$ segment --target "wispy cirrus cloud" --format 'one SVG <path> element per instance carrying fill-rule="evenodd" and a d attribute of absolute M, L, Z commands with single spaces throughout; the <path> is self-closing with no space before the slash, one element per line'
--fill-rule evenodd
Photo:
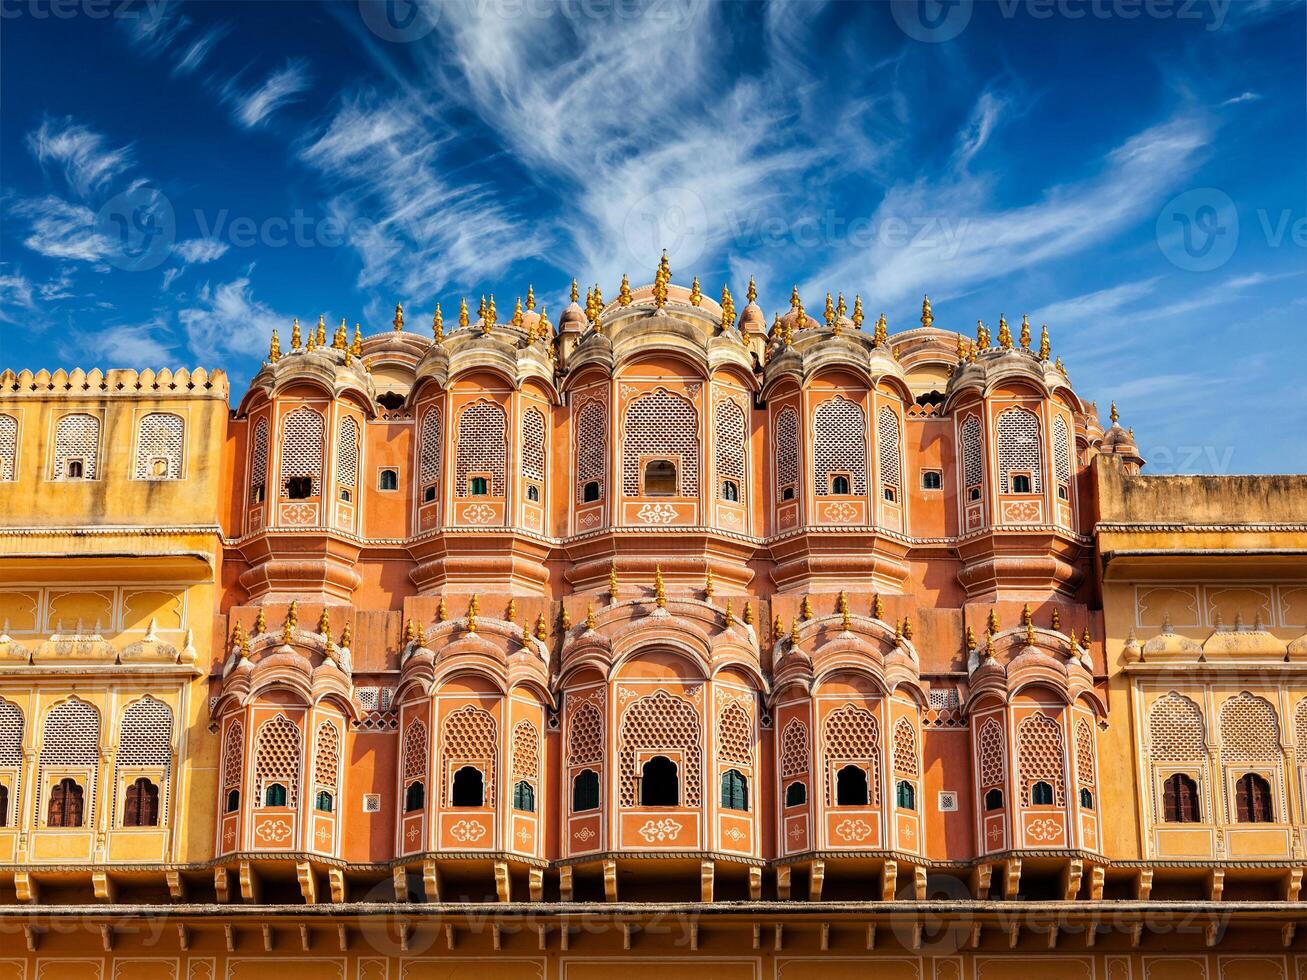
<path fill-rule="evenodd" d="M 207 263 L 220 258 L 229 251 L 230 245 L 226 242 L 212 238 L 197 238 L 177 242 L 173 247 L 173 252 L 186 264 L 190 265 Z"/>
<path fill-rule="evenodd" d="M 35 307 L 33 283 L 21 271 L 0 265 L 0 322 L 15 323 L 19 318 L 31 312 Z"/>
<path fill-rule="evenodd" d="M 63 355 L 68 363 L 82 363 L 89 356 L 109 367 L 130 366 L 164 366 L 176 356 L 179 344 L 175 335 L 160 317 L 147 322 L 136 324 L 115 324 L 94 330 L 74 330 L 68 335 Z"/>
<path fill-rule="evenodd" d="M 209 29 L 185 45 L 178 55 L 172 71 L 174 78 L 191 74 L 204 64 L 219 41 L 230 33 L 232 27 L 228 24 L 219 24 Z"/>
<path fill-rule="evenodd" d="M 73 191 L 84 198 L 100 190 L 134 164 L 131 146 L 113 148 L 103 135 L 75 121 L 70 117 L 56 120 L 45 119 L 39 128 L 27 135 L 26 142 L 31 153 L 42 166 L 58 168 Z"/>
<path fill-rule="evenodd" d="M 84 205 L 69 202 L 52 194 L 44 197 L 20 200 L 11 206 L 12 213 L 29 221 L 29 231 L 24 243 L 27 248 L 46 257 L 92 263 L 99 263 L 115 253 L 118 246 L 111 238 L 102 234 L 95 228 L 95 214 Z"/>
<path fill-rule="evenodd" d="M 272 73 L 259 84 L 242 91 L 236 82 L 230 83 L 225 92 L 226 98 L 232 106 L 234 117 L 243 128 L 252 129 L 261 125 L 283 106 L 295 101 L 300 94 L 310 88 L 311 83 L 307 62 L 293 58 L 283 67 Z"/>
<path fill-rule="evenodd" d="M 206 283 L 200 288 L 192 304 L 178 310 L 177 318 L 185 335 L 188 349 L 202 361 L 216 363 L 232 355 L 249 356 L 264 352 L 273 327 L 284 327 L 291 318 L 277 312 L 254 298 L 249 277 L 246 275 L 227 282 Z"/>

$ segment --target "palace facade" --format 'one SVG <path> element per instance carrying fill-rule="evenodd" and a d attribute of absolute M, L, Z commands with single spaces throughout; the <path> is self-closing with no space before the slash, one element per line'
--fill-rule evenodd
<path fill-rule="evenodd" d="M 278 338 L 245 394 L 231 400 L 223 371 L 6 371 L 0 386 L 0 977 L 264 977 L 305 970 L 336 978 L 653 975 L 971 977 L 1307 977 L 1301 890 L 1307 831 L 1307 477 L 1152 477 L 1113 407 L 1107 428 L 1027 322 L 967 336 L 937 326 L 927 301 L 918 327 L 896 333 L 831 297 L 814 317 L 797 296 L 769 325 L 750 288 L 744 309 L 673 284 L 665 259 L 651 285 L 567 305 L 555 327 L 531 294 L 503 321 L 491 300 L 419 335 L 404 324 L 371 336 L 320 322 Z"/>

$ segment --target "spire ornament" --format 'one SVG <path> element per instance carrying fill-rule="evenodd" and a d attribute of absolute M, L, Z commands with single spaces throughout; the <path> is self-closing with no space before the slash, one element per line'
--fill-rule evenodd
<path fill-rule="evenodd" d="M 841 291 L 838 295 L 835 311 L 835 315 L 833 327 L 833 331 L 835 335 L 839 335 L 842 330 L 842 324 L 847 312 L 847 307 L 843 293 Z"/>
<path fill-rule="evenodd" d="M 1047 325 L 1043 324 L 1041 328 L 1041 336 L 1039 348 L 1039 360 L 1046 362 L 1049 360 L 1051 351 L 1050 339 Z"/>
<path fill-rule="evenodd" d="M 281 352 L 278 332 L 275 325 L 272 330 L 268 355 L 267 359 L 269 363 L 276 363 L 281 358 Z"/>
<path fill-rule="evenodd" d="M 333 334 L 332 349 L 343 351 L 347 349 L 348 343 L 348 336 L 346 320 L 343 316 L 340 323 Z"/>
<path fill-rule="evenodd" d="M 526 299 L 526 311 L 534 311 L 536 307 L 536 300 L 533 289 L 533 285 L 529 283 Z"/>
<path fill-rule="evenodd" d="M 298 350 L 301 345 L 301 332 L 297 316 L 293 321 L 291 337 L 291 344 L 292 350 Z"/>
<path fill-rule="evenodd" d="M 780 613 L 777 611 L 773 625 L 773 634 L 775 639 L 780 639 L 784 634 L 784 625 Z"/>
<path fill-rule="evenodd" d="M 855 298 L 853 311 L 851 319 L 856 330 L 861 330 L 864 319 L 864 314 L 860 294 L 856 294 Z"/>
<path fill-rule="evenodd" d="M 284 643 L 289 644 L 297 625 L 297 600 L 292 600 L 288 607 L 286 616 L 283 625 L 282 638 Z"/>
<path fill-rule="evenodd" d="M 594 631 L 596 627 L 596 621 L 592 602 L 588 602 L 585 622 L 587 631 Z"/>
<path fill-rule="evenodd" d="M 466 623 L 468 632 L 475 633 L 477 624 L 477 618 L 479 611 L 479 600 L 477 594 L 473 593 L 470 599 L 467 611 Z"/>
<path fill-rule="evenodd" d="M 396 332 L 402 331 L 404 327 L 404 311 L 401 303 L 397 303 L 394 317 L 392 321 L 393 327 Z"/>
<path fill-rule="evenodd" d="M 524 319 L 524 314 L 521 296 L 516 299 L 514 311 L 511 322 L 513 326 L 520 329 L 523 325 Z"/>
<path fill-rule="evenodd" d="M 363 341 L 360 324 L 356 322 L 354 330 L 352 342 L 349 352 L 354 356 L 358 357 L 362 355 L 363 351 Z M 437 305 L 437 314 L 440 308 Z"/>
<path fill-rule="evenodd" d="M 561 607 L 560 618 L 560 625 L 565 633 L 571 629 L 571 618 L 565 604 Z"/>
<path fill-rule="evenodd" d="M 923 328 L 931 328 L 933 325 L 933 316 L 931 304 L 927 295 L 923 294 L 922 311 L 920 321 Z"/>
<path fill-rule="evenodd" d="M 832 296 L 829 290 L 826 295 L 823 316 L 827 328 L 833 328 L 835 323 L 835 310 Z"/>
<path fill-rule="evenodd" d="M 573 303 L 577 303 L 579 294 L 578 289 L 577 280 L 573 278 L 570 289 L 570 301 Z"/>
<path fill-rule="evenodd" d="M 510 598 L 509 602 L 506 608 L 505 615 L 505 620 L 511 624 L 515 624 L 517 619 L 516 598 Z"/>
<path fill-rule="evenodd" d="M 443 339 L 443 317 L 441 307 L 439 303 L 437 303 L 434 310 L 432 326 L 433 334 L 433 338 L 435 342 L 441 342 Z"/>
<path fill-rule="evenodd" d="M 460 307 L 458 319 L 459 328 L 464 328 L 468 327 L 470 321 L 468 307 L 466 297 L 460 297 Z"/>
<path fill-rule="evenodd" d="M 1019 340 L 1020 345 L 1023 350 L 1029 351 L 1031 347 L 1031 332 L 1028 315 L 1023 315 Z"/>
<path fill-rule="evenodd" d="M 711 567 L 706 569 L 704 591 L 706 598 L 711 599 L 715 591 L 713 574 Z"/>
<path fill-rule="evenodd" d="M 692 280 L 689 301 L 693 307 L 700 307 L 702 302 L 703 296 L 700 285 L 699 279 L 696 275 Z"/>
<path fill-rule="evenodd" d="M 742 619 L 745 624 L 751 626 L 754 621 L 754 614 L 752 602 L 746 602 Z"/>
<path fill-rule="evenodd" d="M 535 634 L 536 638 L 542 641 L 546 640 L 548 636 L 548 629 L 543 610 L 538 616 L 535 627 Z"/>
<path fill-rule="evenodd" d="M 330 634 L 330 621 L 328 608 L 324 606 L 319 619 L 316 632 L 321 635 L 325 636 Z"/>
<path fill-rule="evenodd" d="M 266 633 L 266 617 L 264 607 L 260 607 L 257 614 L 254 626 L 254 635 L 260 635 Z"/>
<path fill-rule="evenodd" d="M 655 574 L 655 601 L 657 608 L 666 609 L 666 597 L 664 583 L 660 565 L 656 565 Z"/>
<path fill-rule="evenodd" d="M 1000 314 L 998 337 L 999 347 L 1004 350 L 1011 350 L 1013 347 L 1013 339 L 1010 330 L 1004 316 Z"/>
<path fill-rule="evenodd" d="M 608 592 L 610 600 L 615 603 L 618 599 L 619 593 L 618 578 L 615 563 L 610 565 Z"/>
<path fill-rule="evenodd" d="M 872 613 L 874 620 L 883 621 L 884 611 L 883 602 L 879 593 L 876 593 L 873 598 Z"/>
<path fill-rule="evenodd" d="M 618 301 L 620 307 L 627 307 L 631 305 L 632 301 L 632 294 L 629 281 L 629 276 L 624 273 L 619 288 Z"/>
<path fill-rule="evenodd" d="M 722 312 L 722 328 L 723 332 L 733 329 L 736 323 L 736 313 L 732 297 L 728 286 L 724 284 L 722 290 L 721 306 Z"/>
<path fill-rule="evenodd" d="M 317 328 L 316 343 L 318 347 L 325 346 L 326 342 L 325 323 L 325 315 L 320 315 Z"/>
<path fill-rule="evenodd" d="M 886 346 L 888 341 L 888 332 L 886 316 L 883 312 L 879 317 L 875 326 L 873 338 L 874 343 L 877 347 Z"/>
<path fill-rule="evenodd" d="M 668 297 L 668 288 L 671 278 L 671 272 L 666 250 L 664 248 L 655 277 L 653 288 L 653 296 L 656 308 L 661 310 L 666 304 Z"/>
<path fill-rule="evenodd" d="M 1115 401 L 1112 401 L 1110 408 L 1110 420 L 1113 425 L 1119 424 L 1119 413 Z"/>
<path fill-rule="evenodd" d="M 756 303 L 757 295 L 757 290 L 754 276 L 750 276 L 749 282 L 746 291 L 746 299 L 749 304 Z"/>
<path fill-rule="evenodd" d="M 979 350 L 987 350 L 990 345 L 990 335 L 988 329 L 981 320 L 977 320 L 977 334 L 976 345 Z"/>
<path fill-rule="evenodd" d="M 791 619 L 791 627 L 789 635 L 789 645 L 791 649 L 797 649 L 800 641 L 799 636 L 799 628 L 797 619 Z"/>
<path fill-rule="evenodd" d="M 493 293 L 490 293 L 489 300 L 486 309 L 486 317 L 484 325 L 484 330 L 488 333 L 491 327 L 495 325 L 497 321 L 497 313 L 495 301 Z"/>
<path fill-rule="evenodd" d="M 448 616 L 446 601 L 444 597 L 442 596 L 439 601 L 436 614 L 436 622 L 443 622 L 447 620 Z"/>

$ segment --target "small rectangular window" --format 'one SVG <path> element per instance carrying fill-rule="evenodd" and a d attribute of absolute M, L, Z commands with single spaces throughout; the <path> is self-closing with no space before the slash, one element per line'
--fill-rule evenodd
<path fill-rule="evenodd" d="M 921 470 L 921 487 L 925 490 L 938 490 L 942 489 L 942 471 L 934 469 Z"/>
<path fill-rule="evenodd" d="M 423 503 L 429 503 L 435 501 L 436 497 L 436 489 L 435 485 L 430 485 L 425 487 L 423 493 Z"/>
<path fill-rule="evenodd" d="M 378 489 L 381 491 L 394 491 L 398 489 L 398 471 L 393 468 L 381 468 L 378 474 Z"/>
<path fill-rule="evenodd" d="M 884 499 L 888 502 L 893 503 L 897 503 L 897 491 L 895 487 L 887 485 L 883 487 L 883 493 Z"/>
<path fill-rule="evenodd" d="M 1032 479 L 1030 474 L 1026 473 L 1012 473 L 1011 478 L 1012 493 L 1017 494 L 1028 494 L 1032 492 Z"/>

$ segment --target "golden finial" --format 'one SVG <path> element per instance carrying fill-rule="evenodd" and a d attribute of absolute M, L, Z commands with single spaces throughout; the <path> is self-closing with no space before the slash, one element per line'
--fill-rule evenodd
<path fill-rule="evenodd" d="M 621 307 L 626 307 L 632 304 L 632 294 L 629 281 L 629 276 L 624 273 L 619 287 L 618 302 Z"/>
<path fill-rule="evenodd" d="M 797 309 L 801 304 L 797 284 L 793 284 L 790 300 L 790 305 L 791 309 Z"/>
<path fill-rule="evenodd" d="M 902 625 L 896 622 L 895 627 L 893 641 L 896 646 L 900 646 L 903 640 Z"/>
<path fill-rule="evenodd" d="M 339 645 L 343 648 L 349 648 L 352 642 L 352 630 L 350 624 L 346 623 L 340 635 Z"/>
<path fill-rule="evenodd" d="M 250 653 L 250 643 L 248 637 L 242 636 L 240 644 L 239 643 L 240 656 L 242 660 L 248 660 Z"/>
<path fill-rule="evenodd" d="M 846 613 L 849 609 L 849 605 L 846 593 L 843 589 L 838 593 L 837 602 L 837 610 L 841 613 Z"/>
<path fill-rule="evenodd" d="M 734 624 L 734 617 L 732 601 L 729 596 L 726 600 L 724 615 L 725 625 L 730 626 Z"/>
<path fill-rule="evenodd" d="M 972 626 L 968 625 L 966 628 L 966 647 L 968 651 L 976 650 L 977 645 L 975 635 Z"/>
<path fill-rule="evenodd" d="M 363 351 L 363 341 L 360 324 L 356 322 L 354 330 L 350 353 L 357 357 L 362 355 Z M 437 305 L 437 315 L 439 311 L 439 307 Z"/>
<path fill-rule="evenodd" d="M 486 309 L 486 331 L 497 322 L 497 311 L 493 292 L 491 292 Z"/>
<path fill-rule="evenodd" d="M 920 319 L 921 325 L 926 328 L 932 327 L 933 323 L 933 315 L 931 305 L 928 296 L 923 295 L 922 311 Z"/>
<path fill-rule="evenodd" d="M 403 636 L 404 645 L 408 645 L 413 643 L 416 635 L 414 626 L 414 622 L 412 618 L 407 618 Z"/>
<path fill-rule="evenodd" d="M 230 641 L 231 646 L 239 648 L 246 638 L 246 634 L 242 625 L 238 620 L 235 624 L 231 632 Z"/>
<path fill-rule="evenodd" d="M 796 649 L 799 644 L 799 628 L 797 619 L 792 619 L 789 637 L 789 644 L 792 649 Z"/>
<path fill-rule="evenodd" d="M 802 602 L 801 609 L 801 618 L 805 621 L 809 620 L 813 618 L 813 612 L 809 595 L 805 595 Z"/>
<path fill-rule="evenodd" d="M 293 600 L 288 608 L 286 617 L 283 624 L 282 638 L 284 643 L 289 643 L 297 624 L 297 602 Z"/>
<path fill-rule="evenodd" d="M 424 647 L 426 644 L 426 637 L 424 624 L 419 620 L 416 625 L 415 645 L 419 647 Z"/>
<path fill-rule="evenodd" d="M 883 606 L 883 601 L 879 593 L 875 593 L 873 600 L 872 610 L 873 618 L 879 621 L 883 620 L 884 609 Z"/>
<path fill-rule="evenodd" d="M 469 312 L 466 297 L 460 297 L 460 309 L 458 319 L 458 323 L 461 328 L 466 328 L 469 324 Z"/>
<path fill-rule="evenodd" d="M 826 295 L 823 315 L 827 328 L 833 328 L 835 321 L 835 310 L 832 296 L 829 290 Z"/>
<path fill-rule="evenodd" d="M 987 626 L 987 630 L 990 635 L 996 634 L 999 629 L 999 620 L 995 610 L 992 606 L 988 615 Z"/>
<path fill-rule="evenodd" d="M 436 622 L 443 622 L 447 620 L 448 614 L 445 598 L 442 596 L 439 601 L 439 602 L 436 614 Z"/>
<path fill-rule="evenodd" d="M 317 335 L 318 331 L 315 329 L 310 329 L 305 348 L 306 351 L 314 351 L 317 347 Z"/>
<path fill-rule="evenodd" d="M 1059 355 L 1055 360 L 1055 368 L 1059 371 L 1065 373 L 1062 359 Z"/>
<path fill-rule="evenodd" d="M 653 292 L 656 308 L 660 309 L 665 306 L 668 296 L 668 287 L 671 277 L 670 268 L 666 250 L 664 249 L 654 278 Z"/>
<path fill-rule="evenodd" d="M 956 351 L 959 363 L 965 362 L 967 355 L 967 342 L 965 337 L 960 332 L 957 336 Z"/>
<path fill-rule="evenodd" d="M 722 312 L 722 330 L 726 331 L 734 328 L 736 321 L 736 312 L 734 306 L 732 297 L 728 286 L 724 284 L 722 290 L 721 306 Z"/>
<path fill-rule="evenodd" d="M 1035 630 L 1032 621 L 1025 624 L 1026 642 L 1028 646 L 1034 646 L 1036 641 Z"/>
<path fill-rule="evenodd" d="M 855 298 L 853 311 L 851 319 L 856 330 L 861 330 L 864 319 L 864 315 L 860 295 L 859 293 Z"/>
<path fill-rule="evenodd" d="M 706 568 L 704 592 L 706 598 L 712 598 L 714 594 L 714 580 L 711 568 Z"/>
<path fill-rule="evenodd" d="M 593 631 L 596 627 L 596 621 L 593 608 L 593 602 L 588 602 L 585 621 L 587 631 Z"/>
<path fill-rule="evenodd" d="M 475 633 L 477 622 L 477 616 L 479 612 L 479 602 L 477 594 L 472 594 L 467 611 L 467 628 L 469 632 Z"/>
<path fill-rule="evenodd" d="M 533 639 L 531 629 L 529 624 L 524 623 L 522 627 L 522 635 L 521 640 L 522 646 L 528 648 L 532 645 Z"/>
<path fill-rule="evenodd" d="M 526 299 L 526 311 L 534 311 L 536 306 L 536 300 L 533 289 L 533 285 L 529 283 Z"/>
<path fill-rule="evenodd" d="M 281 353 L 278 332 L 275 325 L 272 330 L 268 356 L 267 360 L 271 363 L 275 363 L 280 359 Z"/>
<path fill-rule="evenodd" d="M 615 563 L 610 565 L 608 594 L 611 600 L 615 602 L 617 601 L 619 593 L 618 578 L 616 570 Z"/>
<path fill-rule="evenodd" d="M 776 612 L 773 628 L 774 637 L 777 639 L 781 638 L 784 634 L 784 628 L 781 616 L 779 612 Z"/>
<path fill-rule="evenodd" d="M 657 608 L 666 608 L 666 597 L 664 583 L 660 565 L 656 565 L 655 574 L 655 599 Z"/>
<path fill-rule="evenodd" d="M 486 303 L 486 298 L 483 293 L 480 298 L 478 309 L 478 316 L 479 320 L 485 320 L 487 308 Z"/>
<path fill-rule="evenodd" d="M 1041 361 L 1049 361 L 1051 348 L 1048 329 L 1045 323 L 1041 328 L 1041 336 L 1039 350 L 1039 357 Z"/>
<path fill-rule="evenodd" d="M 437 303 L 434 310 L 432 326 L 433 334 L 433 339 L 437 342 L 443 341 L 443 317 L 441 307 L 439 303 Z"/>
<path fill-rule="evenodd" d="M 1082 648 L 1088 650 L 1091 642 L 1090 633 L 1087 625 L 1083 630 L 1081 644 Z"/>
<path fill-rule="evenodd" d="M 883 312 L 878 319 L 874 330 L 873 341 L 876 346 L 886 346 L 888 339 L 888 333 L 886 316 Z"/>
<path fill-rule="evenodd" d="M 319 619 L 316 632 L 322 635 L 328 635 L 330 632 L 330 621 L 328 608 L 324 606 Z"/>
<path fill-rule="evenodd" d="M 404 314 L 402 304 L 397 303 L 394 316 L 392 323 L 395 331 L 402 331 L 404 326 Z"/>
<path fill-rule="evenodd" d="M 791 330 L 796 328 L 802 330 L 807 328 L 807 313 L 801 301 L 795 310 L 795 315 L 792 323 L 789 329 Z"/>
<path fill-rule="evenodd" d="M 1019 341 L 1020 345 L 1023 350 L 1030 350 L 1031 342 L 1031 333 L 1028 315 L 1023 315 Z"/>
<path fill-rule="evenodd" d="M 535 633 L 537 638 L 543 642 L 548 637 L 548 628 L 543 611 L 538 614 L 538 616 L 535 628 Z"/>
<path fill-rule="evenodd" d="M 1013 346 L 1013 341 L 1010 329 L 1003 314 L 1000 314 L 998 338 L 1000 348 L 1004 350 L 1011 350 Z"/>
<path fill-rule="evenodd" d="M 523 309 L 521 296 L 516 301 L 513 315 L 511 323 L 514 327 L 521 328 L 523 324 Z"/>
<path fill-rule="evenodd" d="M 550 341 L 553 331 L 553 327 L 548 317 L 547 310 L 547 306 L 541 304 L 537 324 L 538 335 L 552 348 Z"/>
<path fill-rule="evenodd" d="M 989 348 L 990 344 L 990 333 L 981 320 L 977 320 L 977 334 L 976 345 L 981 350 L 985 350 Z"/>
<path fill-rule="evenodd" d="M 292 600 L 288 607 L 286 621 L 291 627 L 297 627 L 298 623 L 298 604 L 297 600 Z"/>
<path fill-rule="evenodd" d="M 754 614 L 753 607 L 751 602 L 746 602 L 743 615 L 743 622 L 747 625 L 752 625 L 754 621 Z"/>
<path fill-rule="evenodd" d="M 260 607 L 256 616 L 254 627 L 254 631 L 255 635 L 261 635 L 266 633 L 266 618 L 264 609 Z"/>
<path fill-rule="evenodd" d="M 757 296 L 757 292 L 755 280 L 753 276 L 750 276 L 749 282 L 746 291 L 746 299 L 748 303 L 756 303 Z"/>
<path fill-rule="evenodd" d="M 847 632 L 851 630 L 851 618 L 847 603 L 845 603 L 840 610 L 841 615 L 842 629 Z"/>
<path fill-rule="evenodd" d="M 594 303 L 596 314 L 596 318 L 601 315 L 605 304 L 600 285 L 596 283 L 593 290 Z"/>
<path fill-rule="evenodd" d="M 1114 424 L 1119 423 L 1119 414 L 1116 403 L 1113 401 L 1110 408 L 1110 421 Z"/>
<path fill-rule="evenodd" d="M 1055 631 L 1060 632 L 1061 626 L 1060 613 L 1056 606 L 1052 611 L 1051 624 L 1051 628 Z"/>
<path fill-rule="evenodd" d="M 572 626 L 569 612 L 565 605 L 563 605 L 560 614 L 560 624 L 564 632 L 569 631 Z"/>
<path fill-rule="evenodd" d="M 969 363 L 975 363 L 977 356 L 978 349 L 978 344 L 974 343 L 970 343 L 968 350 L 967 359 Z"/>
<path fill-rule="evenodd" d="M 835 312 L 836 316 L 836 325 L 838 326 L 840 321 L 845 318 L 847 311 L 847 305 L 842 292 L 839 292 L 837 299 L 836 308 Z"/>
<path fill-rule="evenodd" d="M 996 655 L 996 651 L 992 634 L 988 634 L 986 641 L 986 659 L 993 659 Z"/>
<path fill-rule="evenodd" d="M 325 326 L 325 315 L 320 315 L 317 328 L 316 342 L 317 346 L 325 346 L 326 341 Z"/>
<path fill-rule="evenodd" d="M 346 320 L 342 317 L 341 321 L 333 336 L 332 348 L 336 350 L 346 350 L 348 343 L 348 336 Z"/>
<path fill-rule="evenodd" d="M 913 637 L 913 629 L 910 617 L 905 616 L 902 625 L 902 637 L 908 641 L 911 641 Z"/>
<path fill-rule="evenodd" d="M 352 351 L 350 347 L 346 347 L 343 352 L 343 362 L 345 366 L 350 366 L 352 362 Z"/>
<path fill-rule="evenodd" d="M 1021 617 L 1022 625 L 1024 626 L 1028 626 L 1033 622 L 1032 612 L 1028 602 L 1023 605 Z"/>
<path fill-rule="evenodd" d="M 570 292 L 570 299 L 572 303 L 577 303 L 579 294 L 578 289 L 577 280 L 574 278 L 571 283 Z"/>
<path fill-rule="evenodd" d="M 505 616 L 505 620 L 510 623 L 516 623 L 517 611 L 515 598 L 510 598 L 509 602 L 506 608 Z"/>
<path fill-rule="evenodd" d="M 692 280 L 689 301 L 692 306 L 697 307 L 701 305 L 703 298 L 699 280 L 696 275 Z"/>
<path fill-rule="evenodd" d="M 777 322 L 778 326 L 781 326 L 783 343 L 788 346 L 793 344 L 793 338 L 794 322 L 786 322 L 782 327 L 778 315 Z"/>
<path fill-rule="evenodd" d="M 297 316 L 293 321 L 291 337 L 291 344 L 292 350 L 298 350 L 301 345 L 301 331 Z"/>

